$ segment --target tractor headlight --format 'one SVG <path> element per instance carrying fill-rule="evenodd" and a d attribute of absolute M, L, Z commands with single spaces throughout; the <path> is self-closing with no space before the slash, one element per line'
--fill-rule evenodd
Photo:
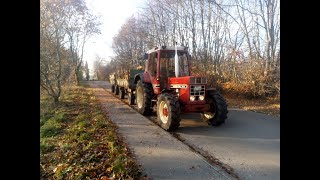
<path fill-rule="evenodd" d="M 190 101 L 194 101 L 195 100 L 195 96 L 190 96 Z"/>
<path fill-rule="evenodd" d="M 178 89 L 174 90 L 176 91 L 178 98 L 180 94 L 180 90 Z"/>
<path fill-rule="evenodd" d="M 199 97 L 199 101 L 200 99 L 201 101 L 205 99 L 206 98 L 202 95 L 200 95 Z"/>

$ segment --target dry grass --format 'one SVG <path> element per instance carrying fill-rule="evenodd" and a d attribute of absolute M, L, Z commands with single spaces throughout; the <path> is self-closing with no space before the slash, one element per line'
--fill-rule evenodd
<path fill-rule="evenodd" d="M 67 90 L 61 100 L 59 105 L 54 107 L 49 105 L 48 99 L 41 98 L 40 116 L 40 179 L 132 179 L 142 179 L 140 169 L 128 147 L 117 132 L 117 127 L 106 116 L 100 104 L 95 98 L 91 89 L 80 87 L 74 87 Z"/>
<path fill-rule="evenodd" d="M 278 97 L 271 98 L 257 99 L 247 99 L 241 96 L 233 96 L 229 94 L 225 94 L 224 97 L 226 98 L 228 105 L 229 108 L 236 108 L 253 111 L 256 112 L 264 113 L 270 115 L 278 117 L 280 117 L 280 98 Z"/>

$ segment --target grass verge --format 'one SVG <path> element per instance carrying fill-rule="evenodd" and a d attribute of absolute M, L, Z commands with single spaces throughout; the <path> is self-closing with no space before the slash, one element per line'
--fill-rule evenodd
<path fill-rule="evenodd" d="M 117 128 L 107 117 L 89 88 L 79 87 L 74 87 L 67 90 L 61 99 L 61 103 L 57 106 L 53 106 L 45 99 L 41 99 L 40 114 L 40 179 L 142 179 L 140 168 L 137 164 L 133 155 L 117 132 Z"/>

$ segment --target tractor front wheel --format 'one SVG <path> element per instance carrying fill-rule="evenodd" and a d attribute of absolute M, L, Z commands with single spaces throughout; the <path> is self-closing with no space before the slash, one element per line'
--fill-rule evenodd
<path fill-rule="evenodd" d="M 206 102 L 209 104 L 210 104 L 210 110 L 207 112 L 200 113 L 202 114 L 201 115 L 202 119 L 206 121 L 209 124 L 207 125 L 215 126 L 219 126 L 224 123 L 227 118 L 227 114 L 228 112 L 227 108 L 227 104 L 225 100 L 221 94 L 219 92 L 215 91 L 209 91 L 207 94 Z"/>
<path fill-rule="evenodd" d="M 159 125 L 164 129 L 168 131 L 172 131 L 178 129 L 178 128 L 180 125 L 181 118 L 180 115 L 180 105 L 177 98 L 173 96 L 174 95 L 167 93 L 163 93 L 165 94 L 161 94 L 157 102 L 157 120 Z"/>

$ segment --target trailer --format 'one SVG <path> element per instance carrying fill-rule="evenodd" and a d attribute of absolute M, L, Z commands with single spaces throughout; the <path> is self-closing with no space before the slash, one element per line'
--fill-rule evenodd
<path fill-rule="evenodd" d="M 136 69 L 130 69 L 129 71 L 119 72 L 115 72 L 109 75 L 109 81 L 111 85 L 111 90 L 114 94 L 119 96 L 120 99 L 124 99 L 125 97 L 125 95 L 127 95 L 128 103 L 131 105 L 133 105 L 135 101 L 135 95 L 136 85 L 134 82 L 135 75 L 144 72 L 144 70 Z"/>

